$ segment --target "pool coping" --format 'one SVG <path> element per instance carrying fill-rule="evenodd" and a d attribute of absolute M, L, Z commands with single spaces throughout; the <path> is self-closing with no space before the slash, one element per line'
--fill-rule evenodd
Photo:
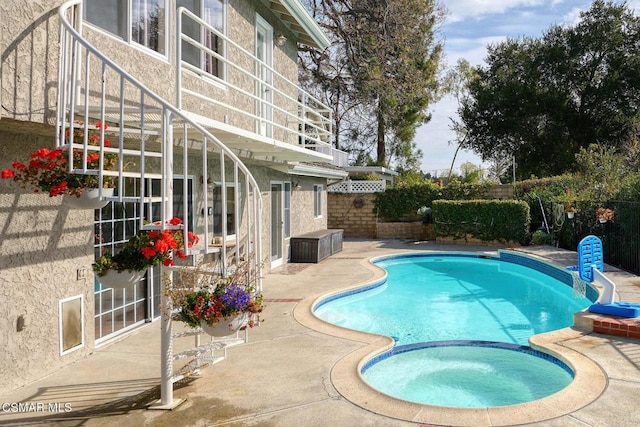
<path fill-rule="evenodd" d="M 456 408 L 422 404 L 401 400 L 378 391 L 367 384 L 360 373 L 363 366 L 368 360 L 393 347 L 395 341 L 390 337 L 348 329 L 325 322 L 314 315 L 313 310 L 317 304 L 329 297 L 384 281 L 386 277 L 386 271 L 371 262 L 381 257 L 372 257 L 360 261 L 361 265 L 370 270 L 373 277 L 365 281 L 329 292 L 314 295 L 301 301 L 294 309 L 294 318 L 301 324 L 318 332 L 362 343 L 362 347 L 339 360 L 331 369 L 331 381 L 338 392 L 345 398 L 359 407 L 378 414 L 407 421 L 431 424 L 466 426 L 504 426 L 543 421 L 563 416 L 589 405 L 601 395 L 607 386 L 607 378 L 601 367 L 588 357 L 562 344 L 579 338 L 587 334 L 572 327 L 532 336 L 529 341 L 532 348 L 552 355 L 567 364 L 575 373 L 574 380 L 564 389 L 547 397 L 523 404 L 484 408 Z M 552 265 L 546 259 L 530 254 L 524 255 Z M 473 252 L 476 256 L 480 254 L 495 255 L 497 251 Z M 403 256 L 422 253 L 417 251 L 398 253 Z"/>

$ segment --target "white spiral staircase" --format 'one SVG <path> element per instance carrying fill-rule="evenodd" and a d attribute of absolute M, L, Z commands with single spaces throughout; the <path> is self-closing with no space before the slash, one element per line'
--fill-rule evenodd
<path fill-rule="evenodd" d="M 222 218 L 227 218 L 228 209 L 234 209 L 235 233 L 231 239 L 227 237 L 227 222 L 221 221 L 223 241 L 213 246 L 213 223 L 209 215 L 199 216 L 200 225 L 197 230 L 189 230 L 187 220 L 180 226 L 186 233 L 190 231 L 200 236 L 200 243 L 192 248 L 186 248 L 186 255 L 215 255 L 221 262 L 221 273 L 247 259 L 251 264 L 247 269 L 253 273 L 261 290 L 261 194 L 257 183 L 248 169 L 234 153 L 210 132 L 183 112 L 142 84 L 97 49 L 82 36 L 82 0 L 71 0 L 60 6 L 60 52 L 57 110 L 57 147 L 69 151 L 69 160 L 73 150 L 82 150 L 86 154 L 99 153 L 101 166 L 106 153 L 118 154 L 119 160 L 116 170 L 92 169 L 69 162 L 70 172 L 97 176 L 101 184 L 105 179 L 116 180 L 116 195 L 108 200 L 139 204 L 140 220 L 139 229 L 168 228 L 167 221 L 176 215 L 186 219 L 188 215 L 186 202 L 183 212 L 173 212 L 173 179 L 177 172 L 182 176 L 190 172 L 190 162 L 196 161 L 201 173 L 201 185 L 195 195 L 198 212 L 209 212 L 213 204 L 209 182 L 219 182 L 222 195 Z M 200 362 L 205 351 L 215 349 L 214 345 L 202 346 L 180 354 L 173 354 L 173 338 L 171 319 L 166 313 L 169 302 L 163 294 L 161 353 L 161 398 L 158 408 L 171 408 L 177 404 L 173 398 L 173 385 L 182 375 L 173 376 L 173 361 L 185 357 L 194 357 Z M 99 145 L 91 144 L 87 135 L 97 122 L 108 125 L 107 131 L 101 125 Z M 150 178 L 161 182 L 161 195 L 146 194 L 145 180 Z M 160 225 L 151 225 L 150 203 L 160 204 Z M 228 207 L 226 191 L 230 185 L 241 191 L 234 191 L 233 208 Z M 126 178 L 137 178 L 140 186 L 132 191 L 124 185 Z M 84 136 L 81 140 L 73 140 L 74 132 L 68 133 L 69 128 L 81 129 Z M 211 175 L 208 165 L 213 160 L 217 161 L 216 176 Z M 187 181 L 183 180 L 182 194 L 187 194 Z M 104 144 L 105 139 L 110 139 L 110 147 Z"/>

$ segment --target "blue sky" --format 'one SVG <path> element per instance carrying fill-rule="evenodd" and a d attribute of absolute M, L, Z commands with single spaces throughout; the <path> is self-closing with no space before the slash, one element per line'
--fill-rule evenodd
<path fill-rule="evenodd" d="M 539 37 L 550 27 L 555 24 L 562 25 L 573 24 L 577 21 L 580 11 L 589 9 L 592 2 L 587 0 L 439 0 L 450 11 L 442 28 L 445 50 L 445 66 L 453 66 L 461 57 L 467 60 L 473 65 L 483 64 L 488 44 L 500 42 L 508 37 L 515 38 L 524 36 Z M 439 176 L 451 166 L 456 147 L 451 141 L 456 137 L 449 129 L 450 117 L 456 116 L 457 102 L 450 97 L 446 97 L 431 107 L 432 121 L 418 128 L 415 140 L 418 146 L 424 153 L 422 164 L 423 172 L 439 171 Z M 481 165 L 481 159 L 470 152 L 459 151 L 453 169 L 465 162 Z M 625 3 L 640 12 L 640 0 L 629 0 Z"/>

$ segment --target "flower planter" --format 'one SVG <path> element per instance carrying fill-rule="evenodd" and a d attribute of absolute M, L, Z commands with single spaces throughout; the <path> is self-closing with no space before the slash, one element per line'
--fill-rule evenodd
<path fill-rule="evenodd" d="M 200 325 L 204 333 L 216 337 L 222 337 L 227 336 L 237 331 L 242 327 L 247 325 L 249 318 L 249 314 L 245 312 L 234 317 L 224 318 L 220 320 L 217 324 L 211 326 L 203 322 Z"/>
<path fill-rule="evenodd" d="M 604 218 L 601 218 L 600 217 L 599 222 L 603 224 L 607 222 L 608 220 Z"/>
<path fill-rule="evenodd" d="M 64 199 L 68 206 L 73 209 L 100 209 L 106 206 L 110 202 L 99 197 L 99 188 L 92 188 L 90 189 L 85 189 L 79 197 L 71 195 L 65 195 Z M 102 188 L 102 194 L 103 198 L 112 197 L 114 192 L 114 188 Z"/>
<path fill-rule="evenodd" d="M 569 219 L 573 219 L 575 214 L 574 212 L 567 212 L 567 218 Z"/>
<path fill-rule="evenodd" d="M 98 281 L 102 284 L 103 287 L 107 287 L 115 289 L 120 289 L 129 288 L 136 284 L 144 277 L 146 270 L 129 272 L 130 271 L 117 272 L 113 270 L 109 270 L 105 276 L 97 276 Z"/>

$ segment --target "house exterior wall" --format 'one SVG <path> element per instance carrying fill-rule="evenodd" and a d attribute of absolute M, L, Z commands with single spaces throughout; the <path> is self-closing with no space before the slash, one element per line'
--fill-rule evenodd
<path fill-rule="evenodd" d="M 29 2 L 9 0 L 0 4 L 0 10 L 4 18 L 0 24 L 2 47 L 2 88 L 0 99 L 5 109 L 0 114 L 4 117 L 54 124 L 57 90 L 59 51 L 58 29 L 59 23 L 57 12 L 62 0 L 34 0 Z M 83 35 L 113 61 L 167 101 L 174 103 L 176 99 L 175 36 L 174 31 L 175 13 L 170 13 L 168 58 L 163 58 L 133 44 L 129 44 L 88 24 L 84 24 Z M 274 45 L 274 69 L 293 82 L 297 81 L 296 46 L 294 35 L 281 25 L 272 12 L 262 3 L 239 0 L 230 0 L 227 7 L 227 36 L 250 52 L 255 52 L 255 17 L 257 12 L 274 27 L 274 33 L 287 35 L 287 42 L 282 46 Z M 194 91 L 245 111 L 254 112 L 255 106 L 251 99 L 239 96 L 191 73 L 187 73 L 182 84 Z M 253 131 L 254 122 L 224 107 L 215 107 L 211 104 L 192 97 L 184 97 L 183 109 Z M 254 82 L 229 69 L 229 81 L 240 84 L 247 92 L 254 92 Z M 242 66 L 250 66 L 249 59 L 230 50 L 227 54 Z M 280 97 L 275 99 L 283 109 L 290 110 L 296 108 L 291 102 Z M 111 84 L 109 96 L 119 97 L 119 89 Z M 279 87 L 295 99 L 297 95 L 292 88 Z M 284 137 L 283 131 L 276 131 L 275 137 Z M 100 79 L 93 78 L 93 84 L 100 85 Z M 274 117 L 282 119 L 282 114 L 276 111 Z M 140 100 L 136 98 L 130 101 L 135 104 Z"/>
<path fill-rule="evenodd" d="M 0 356 L 0 392 L 5 392 L 40 378 L 92 352 L 95 347 L 94 322 L 94 277 L 91 266 L 94 260 L 94 211 L 69 210 L 60 197 L 53 198 L 21 189 L 12 180 L 1 180 L 0 185 L 0 300 L 0 335 L 7 346 Z M 63 0 L 5 0 L 0 2 L 1 100 L 0 119 L 0 170 L 11 167 L 11 161 L 27 159 L 30 153 L 41 147 L 53 148 L 56 111 L 59 50 L 59 23 L 57 12 Z M 300 182 L 302 189 L 292 191 L 292 236 L 327 227 L 326 178 L 295 177 L 267 166 L 248 163 L 249 168 L 259 184 L 262 200 L 262 257 L 269 257 L 270 239 L 270 181 Z M 175 101 L 175 65 L 94 29 L 87 25 L 83 34 L 104 53 L 170 103 Z M 255 12 L 259 13 L 274 26 L 274 34 L 283 33 L 289 38 L 284 46 L 274 46 L 274 66 L 294 83 L 297 78 L 295 37 L 277 22 L 275 17 L 261 1 L 229 0 L 227 20 L 228 35 L 252 52 L 255 44 Z M 84 346 L 64 355 L 60 355 L 59 320 L 59 300 L 83 295 Z M 232 104 L 236 101 L 223 91 L 193 75 L 187 81 L 191 88 Z M 228 111 L 218 110 L 193 99 L 186 99 L 183 108 L 202 115 L 212 115 L 221 122 Z M 313 183 L 323 184 L 323 215 L 316 219 L 313 214 Z M 194 190 L 197 195 L 201 188 L 202 162 L 190 161 L 190 170 L 175 172 L 194 176 Z M 201 200 L 196 200 L 195 216 L 197 224 L 202 221 Z M 26 327 L 18 332 L 18 316 L 24 316 Z M 239 103 L 235 106 L 253 110 L 253 105 Z M 109 85 L 111 97 L 119 96 L 118 91 Z M 170 48 L 170 57 L 176 52 Z"/>
<path fill-rule="evenodd" d="M 45 194 L 37 194 L 21 189 L 13 180 L 0 181 L 0 290 L 0 333 L 4 349 L 0 354 L 0 393 L 26 384 L 84 356 L 93 351 L 93 277 L 91 266 L 94 258 L 93 249 L 93 210 L 70 210 L 63 202 L 61 197 L 52 198 Z M 83 294 L 84 300 L 84 347 L 63 356 L 60 355 L 59 317 L 59 300 Z M 0 170 L 11 166 L 11 160 L 24 159 L 25 155 L 43 146 L 49 145 L 54 132 L 52 127 L 49 137 L 9 132 L 1 129 L 6 120 L 0 120 L 0 141 L 2 148 L 0 159 Z M 24 316 L 26 326 L 19 332 L 17 323 L 19 316 Z M 78 280 L 78 269 L 84 273 L 82 278 Z"/>
<path fill-rule="evenodd" d="M 0 111 L 0 118 L 8 117 L 16 119 L 41 123 L 54 124 L 57 91 L 59 47 L 59 22 L 56 9 L 64 2 L 57 0 L 35 0 L 27 2 L 18 0 L 7 0 L 0 2 L 0 13 L 3 18 L 0 22 L 0 32 L 1 72 L 2 82 L 0 94 L 0 100 L 3 107 Z"/>

